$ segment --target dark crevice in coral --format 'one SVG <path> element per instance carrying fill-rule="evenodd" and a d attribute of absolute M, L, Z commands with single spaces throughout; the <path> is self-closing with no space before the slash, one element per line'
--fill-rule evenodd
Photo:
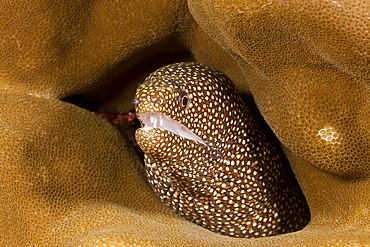
<path fill-rule="evenodd" d="M 87 110 L 96 112 L 101 106 L 102 108 L 102 104 L 90 98 L 80 94 L 75 94 L 77 95 L 72 95 L 65 98 L 62 101 L 70 103 L 75 105 L 81 108 L 83 108 Z"/>
<path fill-rule="evenodd" d="M 192 61 L 193 59 L 189 51 L 175 49 L 171 51 L 161 52 L 157 52 L 154 54 L 149 55 L 143 60 L 136 64 L 130 65 L 125 64 L 121 66 L 126 68 L 123 72 L 120 67 L 109 73 L 96 84 L 97 85 L 87 90 L 86 92 L 69 96 L 63 99 L 62 100 L 76 105 L 83 108 L 94 111 L 98 105 L 98 107 L 102 106 L 108 108 L 114 108 L 120 110 L 119 108 L 127 108 L 127 103 L 130 103 L 134 96 L 137 85 L 141 82 L 153 71 L 167 64 L 186 61 Z M 134 106 L 130 104 L 131 110 Z"/>
<path fill-rule="evenodd" d="M 192 60 L 192 56 L 188 51 L 180 50 L 172 50 L 174 51 L 159 52 L 145 58 L 145 60 L 133 65 L 123 72 L 114 72 L 108 75 L 107 78 L 103 79 L 103 83 L 100 83 L 100 86 L 86 93 L 85 95 L 94 100 L 101 103 L 105 107 L 118 109 L 119 111 L 121 107 L 127 108 L 124 110 L 129 110 L 126 105 L 131 103 L 131 101 L 134 97 L 137 85 L 143 81 L 150 73 L 163 66 L 172 63 Z M 129 105 L 133 108 L 133 105 Z"/>

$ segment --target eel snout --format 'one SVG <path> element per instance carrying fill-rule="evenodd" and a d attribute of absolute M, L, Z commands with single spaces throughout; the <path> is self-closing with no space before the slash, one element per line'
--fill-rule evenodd
<path fill-rule="evenodd" d="M 148 112 L 144 113 L 138 113 L 143 128 L 146 127 L 158 128 L 169 131 L 179 136 L 192 140 L 196 141 L 205 145 L 207 145 L 205 141 L 188 128 L 177 121 L 164 114 L 160 113 L 152 112 Z"/>

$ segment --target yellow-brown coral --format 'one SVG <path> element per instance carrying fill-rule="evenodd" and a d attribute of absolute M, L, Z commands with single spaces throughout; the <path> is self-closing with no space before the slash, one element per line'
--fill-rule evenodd
<path fill-rule="evenodd" d="M 130 245 L 152 246 L 167 245 L 197 246 L 206 245 L 223 246 L 352 245 L 369 243 L 369 202 L 368 133 L 369 27 L 368 3 L 357 1 L 233 1 L 190 1 L 189 6 L 200 28 L 191 16 L 184 1 L 111 1 L 25 1 L 2 1 L 1 6 L 0 116 L 1 137 L 0 142 L 0 246 L 36 245 L 41 246 L 99 246 L 106 244 L 119 246 Z M 304 229 L 295 233 L 255 240 L 231 238 L 212 233 L 182 219 L 172 213 L 157 200 L 147 184 L 139 161 L 120 135 L 111 126 L 88 111 L 62 101 L 64 97 L 75 94 L 82 94 L 114 101 L 115 90 L 109 87 L 118 75 L 125 75 L 120 86 L 127 100 L 121 108 L 129 109 L 136 84 L 148 71 L 129 76 L 131 69 L 149 59 L 159 66 L 163 63 L 154 57 L 161 52 L 169 52 L 175 56 L 185 50 L 191 52 L 193 56 L 189 58 L 212 65 L 228 74 L 241 92 L 251 92 L 262 114 L 283 145 L 312 212 L 312 222 Z M 232 58 L 203 33 L 202 29 L 231 54 Z"/>

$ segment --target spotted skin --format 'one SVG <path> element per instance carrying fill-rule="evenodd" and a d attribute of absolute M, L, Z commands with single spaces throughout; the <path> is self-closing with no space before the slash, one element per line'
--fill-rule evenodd
<path fill-rule="evenodd" d="M 143 122 L 143 113 L 163 113 L 186 127 L 202 139 L 204 143 L 186 138 L 159 127 L 146 127 L 138 129 L 135 136 L 138 144 L 145 154 L 145 163 L 148 179 L 153 189 L 163 202 L 185 218 L 215 232 L 235 237 L 265 237 L 295 231 L 304 227 L 310 219 L 309 211 L 305 200 L 293 176 L 283 167 L 283 154 L 271 145 L 251 115 L 246 105 L 237 94 L 234 86 L 227 76 L 215 69 L 199 63 L 178 63 L 163 67 L 154 72 L 138 87 L 134 101 L 139 119 Z M 188 99 L 183 100 L 184 92 Z"/>

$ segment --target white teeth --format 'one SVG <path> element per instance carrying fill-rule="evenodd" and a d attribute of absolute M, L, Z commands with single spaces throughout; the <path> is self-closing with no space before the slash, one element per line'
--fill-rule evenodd
<path fill-rule="evenodd" d="M 208 146 L 203 139 L 198 136 L 192 131 L 185 126 L 181 124 L 173 119 L 163 114 L 159 113 L 155 113 L 145 112 L 147 113 L 142 113 L 138 114 L 139 119 L 141 120 L 143 128 L 144 127 L 148 127 L 159 128 L 172 132 L 177 135 L 192 140 L 199 142 L 207 146 Z M 158 127 L 158 122 L 159 122 L 159 126 Z M 159 117 L 159 121 L 158 120 Z"/>
<path fill-rule="evenodd" d="M 157 126 L 157 118 L 154 118 L 154 120 L 153 127 L 156 128 Z"/>

